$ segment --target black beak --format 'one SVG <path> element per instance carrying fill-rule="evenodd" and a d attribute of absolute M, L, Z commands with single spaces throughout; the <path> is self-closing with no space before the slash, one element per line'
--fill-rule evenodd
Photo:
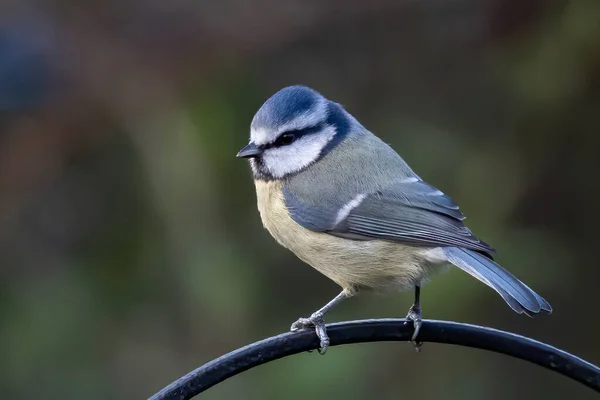
<path fill-rule="evenodd" d="M 262 150 L 258 146 L 253 143 L 249 143 L 249 144 L 240 150 L 236 156 L 236 157 L 241 158 L 252 158 L 260 156 L 262 154 Z"/>

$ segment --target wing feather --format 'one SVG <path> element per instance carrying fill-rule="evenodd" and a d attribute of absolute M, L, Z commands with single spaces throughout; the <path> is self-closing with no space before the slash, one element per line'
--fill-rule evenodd
<path fill-rule="evenodd" d="M 385 189 L 367 194 L 360 194 L 362 200 L 349 210 L 344 210 L 345 216 L 340 220 L 337 216 L 344 205 L 332 204 L 325 202 L 309 205 L 300 201 L 289 191 L 284 190 L 287 206 L 293 219 L 305 228 L 347 238 L 362 240 L 382 239 L 401 242 L 414 245 L 431 246 L 457 246 L 488 254 L 494 251 L 489 245 L 480 240 L 463 224 L 464 216 L 452 199 L 422 180 L 399 182 Z"/>

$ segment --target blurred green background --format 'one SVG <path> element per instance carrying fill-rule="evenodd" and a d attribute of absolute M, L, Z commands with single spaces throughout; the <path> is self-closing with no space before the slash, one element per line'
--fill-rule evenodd
<path fill-rule="evenodd" d="M 600 2 L 596 0 L 310 1 L 173 0 L 68 1 L 2 0 L 0 9 L 0 386 L 3 399 L 143 399 L 201 364 L 245 344 L 285 331 L 299 316 L 306 316 L 337 294 L 339 288 L 276 244 L 260 224 L 249 166 L 234 155 L 247 142 L 250 120 L 263 101 L 283 86 L 306 83 L 343 105 L 365 125 L 392 145 L 424 179 L 452 196 L 465 213 L 472 231 L 499 250 L 497 260 L 551 302 L 555 314 L 531 319 L 513 313 L 493 291 L 456 269 L 436 279 L 423 290 L 424 317 L 468 322 L 513 331 L 554 345 L 600 364 L 599 265 L 597 261 L 600 179 Z M 204 393 L 202 399 L 506 399 L 597 399 L 590 389 L 536 366 L 496 354 L 466 348 L 426 344 L 420 355 L 404 342 L 333 347 L 325 357 L 304 353 L 251 370 Z M 403 317 L 412 301 L 411 292 L 385 297 L 363 295 L 343 303 L 329 315 L 329 321 L 375 317 Z"/>

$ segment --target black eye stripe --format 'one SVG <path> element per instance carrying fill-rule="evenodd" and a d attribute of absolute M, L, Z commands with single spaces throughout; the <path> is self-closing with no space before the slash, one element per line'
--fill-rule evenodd
<path fill-rule="evenodd" d="M 296 140 L 297 136 L 293 133 L 291 132 L 287 132 L 282 134 L 275 140 L 274 144 L 277 146 L 288 145 L 292 143 Z"/>
<path fill-rule="evenodd" d="M 321 123 L 314 126 L 298 130 L 288 131 L 282 133 L 272 142 L 265 145 L 261 146 L 264 150 L 276 147 L 284 146 L 293 142 L 304 136 L 316 133 L 320 131 L 325 127 L 325 123 Z M 286 143 L 285 144 L 285 140 L 280 140 L 285 136 L 292 136 L 294 139 Z"/>

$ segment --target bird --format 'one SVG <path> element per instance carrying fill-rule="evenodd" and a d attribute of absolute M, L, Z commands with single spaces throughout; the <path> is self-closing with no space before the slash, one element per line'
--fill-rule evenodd
<path fill-rule="evenodd" d="M 452 198 L 420 178 L 394 149 L 366 128 L 341 105 L 326 98 L 314 89 L 301 85 L 282 88 L 265 101 L 251 120 L 249 143 L 237 153 L 237 157 L 248 159 L 254 180 L 259 214 L 263 225 L 278 243 L 341 287 L 341 292 L 309 317 L 299 319 L 292 324 L 291 330 L 314 329 L 319 339 L 319 352 L 324 355 L 330 343 L 323 316 L 342 301 L 363 292 L 385 293 L 414 290 L 414 301 L 407 314 L 406 321 L 413 324 L 412 344 L 419 348 L 418 334 L 422 325 L 421 288 L 435 274 L 454 266 L 464 271 L 496 291 L 513 311 L 530 316 L 543 312 L 552 313 L 552 308 L 546 300 L 493 260 L 494 249 L 474 235 L 464 223 L 465 217 Z"/>

